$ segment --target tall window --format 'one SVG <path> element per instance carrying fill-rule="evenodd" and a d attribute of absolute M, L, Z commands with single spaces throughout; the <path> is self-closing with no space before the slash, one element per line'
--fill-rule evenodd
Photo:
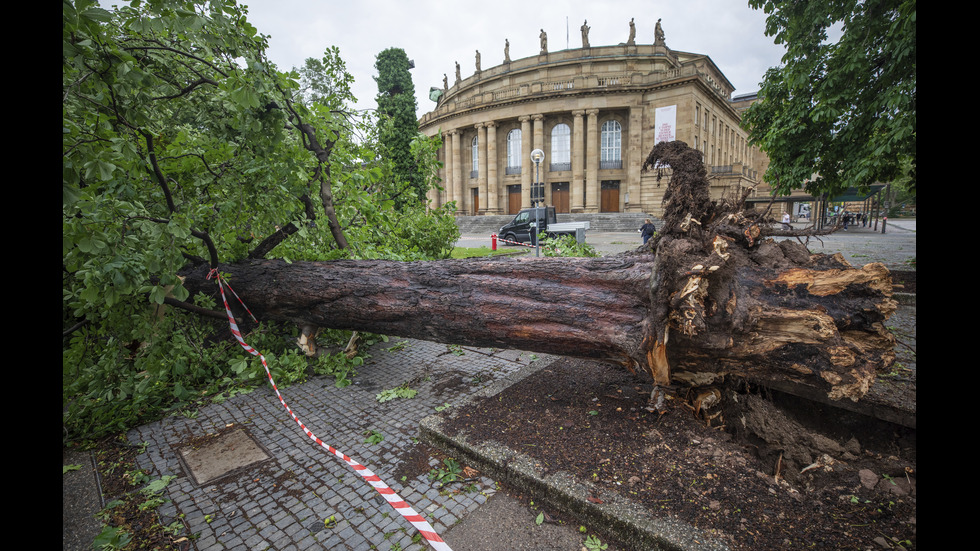
<path fill-rule="evenodd" d="M 600 168 L 622 168 L 621 153 L 621 126 L 619 122 L 614 120 L 607 120 L 601 127 Z"/>
<path fill-rule="evenodd" d="M 474 137 L 471 142 L 471 177 L 474 177 L 478 175 L 479 160 L 478 143 L 478 137 Z"/>
<path fill-rule="evenodd" d="M 521 171 L 521 161 L 522 157 L 521 150 L 521 129 L 514 129 L 507 133 L 507 161 L 506 174 L 519 174 Z"/>
<path fill-rule="evenodd" d="M 571 132 L 568 125 L 562 123 L 553 127 L 551 138 L 551 159 L 550 163 L 552 171 L 571 170 L 571 165 L 570 138 Z"/>

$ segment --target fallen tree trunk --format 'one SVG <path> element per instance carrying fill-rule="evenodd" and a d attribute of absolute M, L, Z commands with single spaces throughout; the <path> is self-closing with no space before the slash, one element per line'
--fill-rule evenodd
<path fill-rule="evenodd" d="M 659 385 L 669 384 L 674 375 L 735 373 L 761 380 L 783 379 L 821 389 L 832 398 L 858 398 L 866 392 L 877 369 L 885 369 L 892 363 L 894 342 L 883 323 L 894 309 L 888 273 L 880 264 L 851 270 L 832 258 L 817 258 L 809 268 L 748 267 L 733 271 L 691 272 L 686 286 L 672 295 L 681 305 L 674 307 L 665 347 L 657 349 L 653 279 L 659 265 L 655 256 L 645 254 L 596 259 L 554 258 L 483 259 L 406 263 L 386 261 L 287 262 L 276 260 L 254 260 L 219 267 L 258 320 L 275 320 L 322 327 L 349 329 L 456 344 L 524 350 L 613 361 L 648 372 Z M 206 280 L 206 267 L 187 273 L 186 285 L 195 292 L 217 293 L 213 283 Z M 770 258 L 795 243 L 762 247 Z M 657 364 L 659 352 L 670 367 L 666 372 Z M 231 304 L 237 316 L 245 313 L 238 305 Z"/>
<path fill-rule="evenodd" d="M 878 263 L 855 269 L 838 256 L 811 255 L 800 241 L 765 239 L 765 227 L 726 203 L 707 201 L 707 182 L 699 154 L 678 141 L 656 145 L 644 168 L 666 161 L 674 170 L 665 200 L 665 223 L 662 233 L 635 252 L 606 258 L 500 258 L 403 263 L 390 261 L 287 262 L 275 260 L 250 260 L 218 267 L 258 319 L 354 330 L 457 344 L 514 349 L 613 361 L 649 373 L 658 386 L 679 378 L 694 380 L 729 374 L 808 387 L 831 398 L 857 400 L 866 393 L 878 370 L 888 369 L 894 360 L 894 339 L 884 324 L 895 308 L 888 270 Z M 185 286 L 193 292 L 218 293 L 201 265 L 185 272 Z"/>
<path fill-rule="evenodd" d="M 328 328 L 339 328 L 473 346 L 515 349 L 629 362 L 642 338 L 648 299 L 647 287 L 652 256 L 593 259 L 561 258 L 494 258 L 405 263 L 390 261 L 285 262 L 276 260 L 253 260 L 218 268 L 230 276 L 230 284 L 259 319 L 277 320 Z M 193 290 L 214 292 L 213 283 L 204 283 L 206 267 L 187 274 L 187 286 Z"/>

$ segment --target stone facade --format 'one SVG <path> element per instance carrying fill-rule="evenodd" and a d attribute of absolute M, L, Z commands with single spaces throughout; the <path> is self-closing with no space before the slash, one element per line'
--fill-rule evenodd
<path fill-rule="evenodd" d="M 545 201 L 559 212 L 645 212 L 659 217 L 666 180 L 658 181 L 657 170 L 641 172 L 642 162 L 662 136 L 683 141 L 703 152 L 715 198 L 759 183 L 765 156 L 750 147 L 740 126 L 739 107 L 730 100 L 733 87 L 708 56 L 671 50 L 661 40 L 654 44 L 625 43 L 613 46 L 587 46 L 583 29 L 585 47 L 548 53 L 544 45 L 540 54 L 512 61 L 506 45 L 502 64 L 477 71 L 443 90 L 435 109 L 421 117 L 420 130 L 429 137 L 441 131 L 444 144 L 440 152 L 443 191 L 430 193 L 429 199 L 437 206 L 455 200 L 459 215 L 508 214 L 531 205 L 531 182 L 543 182 Z M 536 166 L 531 161 L 532 150 L 542 149 L 545 161 Z"/>

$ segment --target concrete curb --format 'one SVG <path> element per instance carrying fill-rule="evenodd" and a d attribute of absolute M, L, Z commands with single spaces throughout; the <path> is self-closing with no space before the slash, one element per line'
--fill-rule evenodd
<path fill-rule="evenodd" d="M 683 551 L 708 551 L 729 549 L 724 543 L 685 522 L 670 518 L 656 517 L 647 510 L 618 495 L 603 491 L 589 483 L 577 480 L 568 473 L 545 474 L 535 467 L 534 459 L 497 443 L 476 443 L 469 441 L 466 434 L 450 434 L 442 428 L 443 422 L 465 411 L 466 407 L 478 398 L 494 396 L 508 387 L 545 368 L 558 358 L 549 357 L 538 361 L 472 395 L 448 411 L 423 418 L 419 426 L 420 436 L 423 441 L 454 456 L 462 458 L 485 475 L 535 495 L 535 499 L 573 518 L 590 529 L 611 537 L 632 548 L 641 549 L 665 549 Z M 601 503 L 590 502 L 589 497 L 600 499 Z"/>

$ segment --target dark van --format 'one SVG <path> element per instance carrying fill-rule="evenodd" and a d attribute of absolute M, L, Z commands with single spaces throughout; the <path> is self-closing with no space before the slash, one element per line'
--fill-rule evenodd
<path fill-rule="evenodd" d="M 532 224 L 537 223 L 540 232 L 546 232 L 549 225 L 556 224 L 556 219 L 555 208 L 552 206 L 548 207 L 541 207 L 522 209 L 515 217 L 512 221 L 500 228 L 498 236 L 507 241 L 524 242 L 528 242 L 532 241 L 531 233 Z"/>

